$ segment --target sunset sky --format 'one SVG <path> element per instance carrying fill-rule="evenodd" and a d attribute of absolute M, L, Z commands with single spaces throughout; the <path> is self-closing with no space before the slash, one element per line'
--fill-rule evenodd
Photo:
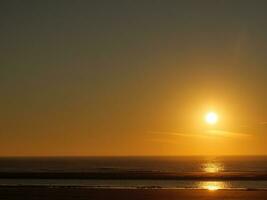
<path fill-rule="evenodd" d="M 140 1 L 136 0 L 44 1 L 0 1 L 0 93 L 0 156 L 88 156 L 107 155 L 216 155 L 267 154 L 267 25 L 267 0 L 152 0 Z M 212 111 L 219 117 L 216 124 L 208 124 L 205 120 L 205 115 Z"/>

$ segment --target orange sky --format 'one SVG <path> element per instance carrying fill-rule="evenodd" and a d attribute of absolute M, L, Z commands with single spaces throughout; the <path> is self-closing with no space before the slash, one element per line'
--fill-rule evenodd
<path fill-rule="evenodd" d="M 0 34 L 1 49 L 0 62 L 0 156 L 38 156 L 75 155 L 80 156 L 111 155 L 228 155 L 267 154 L 267 147 L 265 143 L 267 136 L 267 87 L 266 48 L 267 44 L 266 11 L 266 2 L 210 0 L 198 1 L 189 0 L 185 1 L 153 1 L 139 2 L 131 1 L 101 2 L 56 2 L 52 1 L 34 2 L 19 2 L 15 5 L 6 1 L 0 4 L 0 22 L 3 27 Z M 212 110 L 219 114 L 219 123 L 212 127 L 208 126 L 203 120 L 205 113 Z"/>

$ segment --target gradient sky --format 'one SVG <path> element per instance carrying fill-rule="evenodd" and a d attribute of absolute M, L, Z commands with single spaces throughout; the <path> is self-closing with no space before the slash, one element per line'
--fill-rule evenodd
<path fill-rule="evenodd" d="M 91 155 L 142 155 L 267 154 L 267 58 L 266 54 L 267 50 L 267 0 L 154 0 L 138 1 L 134 0 L 56 1 L 19 1 L 7 0 L 0 2 L 0 93 L 0 156 Z M 221 119 L 216 127 L 210 128 L 203 124 L 203 114 L 211 109 L 217 111 Z"/>

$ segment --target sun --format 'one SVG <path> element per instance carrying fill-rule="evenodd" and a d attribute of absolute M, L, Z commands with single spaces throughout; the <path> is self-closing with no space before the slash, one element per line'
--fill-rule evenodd
<path fill-rule="evenodd" d="M 208 124 L 213 125 L 217 123 L 218 121 L 218 117 L 217 113 L 213 112 L 208 112 L 205 116 L 205 122 Z"/>

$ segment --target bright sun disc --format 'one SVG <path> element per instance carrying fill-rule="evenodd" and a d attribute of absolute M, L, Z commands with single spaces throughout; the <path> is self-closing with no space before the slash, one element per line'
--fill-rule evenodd
<path fill-rule="evenodd" d="M 205 119 L 206 123 L 211 124 L 212 125 L 217 123 L 218 119 L 218 115 L 217 114 L 213 112 L 210 112 L 206 114 Z"/>

